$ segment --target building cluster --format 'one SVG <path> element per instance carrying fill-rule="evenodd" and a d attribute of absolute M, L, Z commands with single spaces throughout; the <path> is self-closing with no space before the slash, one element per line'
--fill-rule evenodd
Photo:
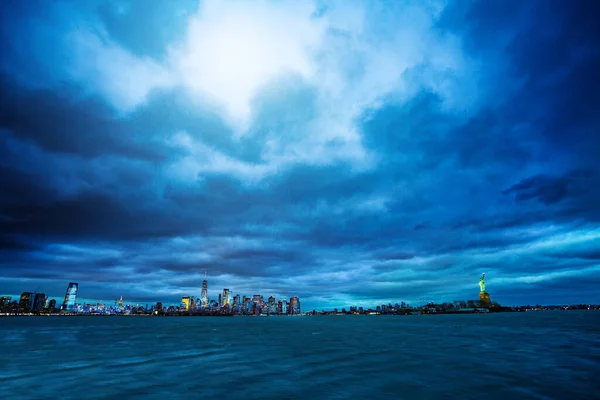
<path fill-rule="evenodd" d="M 87 303 L 81 304 L 76 302 L 78 289 L 78 283 L 69 283 L 62 304 L 58 305 L 54 299 L 49 300 L 47 294 L 34 292 L 23 292 L 18 301 L 8 296 L 0 297 L 0 314 L 81 314 L 104 315 L 127 315 L 131 314 L 142 315 L 301 315 L 300 301 L 298 297 L 292 297 L 288 300 L 276 300 L 274 296 L 270 296 L 266 301 L 262 295 L 256 295 L 249 297 L 237 295 L 233 296 L 229 289 L 223 289 L 216 299 L 209 299 L 208 294 L 208 285 L 205 277 L 202 286 L 201 297 L 183 296 L 179 306 L 163 306 L 161 301 L 152 306 L 135 304 L 135 306 L 123 303 L 122 297 L 111 305 L 102 303 L 91 304 Z"/>
<path fill-rule="evenodd" d="M 190 296 L 183 296 L 179 308 L 172 306 L 166 309 L 162 307 L 162 303 L 157 303 L 154 309 L 154 314 L 179 312 L 180 313 L 201 314 L 205 313 L 216 314 L 253 315 L 301 315 L 300 301 L 298 297 L 292 297 L 288 300 L 276 300 L 275 296 L 270 296 L 266 301 L 262 295 L 256 294 L 251 297 L 237 295 L 232 295 L 232 291 L 225 287 L 215 300 L 208 297 L 208 284 L 205 277 L 202 284 L 201 296 L 197 298 Z"/>
<path fill-rule="evenodd" d="M 58 311 L 69 312 L 76 312 L 76 300 L 78 288 L 78 284 L 72 282 L 68 285 L 64 299 L 61 305 L 57 307 L 56 300 L 52 299 L 50 301 L 48 297 L 45 293 L 31 292 L 23 292 L 18 300 L 13 300 L 11 296 L 4 296 L 0 297 L 0 312 L 12 314 L 21 313 L 54 313 Z"/>

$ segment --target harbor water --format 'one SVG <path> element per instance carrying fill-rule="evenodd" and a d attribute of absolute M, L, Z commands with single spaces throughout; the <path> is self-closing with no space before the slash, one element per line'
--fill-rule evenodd
<path fill-rule="evenodd" d="M 600 399 L 600 311 L 549 311 L 540 312 L 457 315 L 381 316 L 233 317 L 0 317 L 0 399 L 345 399 L 535 399 Z"/>

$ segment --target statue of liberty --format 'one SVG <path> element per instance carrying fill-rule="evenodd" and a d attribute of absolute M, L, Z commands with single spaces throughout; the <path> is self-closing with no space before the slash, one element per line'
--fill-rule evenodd
<path fill-rule="evenodd" d="M 479 294 L 480 300 L 480 305 L 486 307 L 490 305 L 491 303 L 490 297 L 488 293 L 486 292 L 485 283 L 485 273 L 483 273 L 479 281 L 480 291 L 480 296 Z"/>

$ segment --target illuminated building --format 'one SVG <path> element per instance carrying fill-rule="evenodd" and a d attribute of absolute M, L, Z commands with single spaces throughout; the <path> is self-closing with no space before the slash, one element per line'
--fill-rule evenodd
<path fill-rule="evenodd" d="M 123 301 L 122 296 L 121 296 L 118 303 L 118 307 L 119 309 L 123 309 Z"/>
<path fill-rule="evenodd" d="M 262 305 L 264 302 L 263 296 L 261 295 L 253 295 L 253 302 L 258 306 L 262 306 Z"/>
<path fill-rule="evenodd" d="M 275 298 L 274 296 L 270 296 L 268 300 L 268 306 L 267 310 L 268 314 L 275 314 L 277 310 L 277 306 L 275 302 Z"/>
<path fill-rule="evenodd" d="M 163 306 L 161 302 L 157 302 L 155 309 L 158 312 L 162 312 L 163 308 Z"/>
<path fill-rule="evenodd" d="M 45 294 L 41 293 L 37 293 L 34 297 L 32 310 L 35 312 L 39 312 L 40 311 L 44 308 L 47 296 Z"/>
<path fill-rule="evenodd" d="M 277 302 L 277 306 L 276 313 L 279 314 L 283 314 L 283 302 L 284 301 L 280 300 Z"/>
<path fill-rule="evenodd" d="M 62 310 L 67 311 L 73 311 L 75 307 L 76 298 L 78 290 L 78 284 L 76 283 L 71 282 L 68 286 L 64 299 L 62 307 Z"/>
<path fill-rule="evenodd" d="M 188 296 L 183 296 L 181 302 L 181 306 L 182 310 L 187 311 L 189 310 L 190 306 L 190 297 Z"/>
<path fill-rule="evenodd" d="M 247 313 L 251 313 L 255 304 L 256 303 L 252 302 L 250 298 L 244 296 L 243 310 Z"/>
<path fill-rule="evenodd" d="M 228 307 L 229 305 L 229 289 L 225 288 L 223 289 L 222 302 L 222 307 Z"/>
<path fill-rule="evenodd" d="M 31 310 L 31 305 L 33 298 L 33 293 L 31 292 L 23 292 L 21 296 L 20 295 L 19 307 L 19 311 L 22 312 L 27 312 Z"/>
<path fill-rule="evenodd" d="M 48 308 L 49 304 L 49 299 L 47 295 L 45 297 L 44 304 L 44 308 Z"/>
<path fill-rule="evenodd" d="M 290 297 L 290 303 L 289 301 L 288 306 L 287 313 L 290 315 L 295 315 L 300 314 L 300 301 L 301 300 L 296 297 Z"/>
<path fill-rule="evenodd" d="M 209 302 L 207 291 L 207 286 L 206 271 L 205 273 L 205 278 L 202 283 L 201 300 L 202 307 L 208 307 L 206 306 L 210 303 Z"/>
<path fill-rule="evenodd" d="M 298 297 L 291 297 L 289 302 L 290 306 L 289 307 L 290 309 L 288 310 L 291 315 L 296 315 L 300 314 L 300 302 Z"/>
<path fill-rule="evenodd" d="M 196 305 L 195 301 L 193 297 L 191 297 L 190 300 L 190 305 L 189 307 L 191 310 L 195 310 L 196 306 Z"/>
<path fill-rule="evenodd" d="M 48 306 L 47 308 L 51 311 L 53 311 L 56 307 L 56 301 L 57 300 L 53 299 L 49 301 Z"/>
<path fill-rule="evenodd" d="M 233 301 L 233 307 L 237 307 L 240 306 L 240 295 L 238 294 L 234 296 Z"/>

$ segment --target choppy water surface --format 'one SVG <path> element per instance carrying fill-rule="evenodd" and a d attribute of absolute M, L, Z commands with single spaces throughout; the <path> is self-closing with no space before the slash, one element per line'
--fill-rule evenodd
<path fill-rule="evenodd" d="M 484 315 L 279 317 L 258 318 L 252 317 L 37 317 L 0 318 L 0 398 L 41 399 L 178 399 L 372 399 L 382 396 L 392 399 L 600 399 L 600 312 L 559 311 Z"/>

